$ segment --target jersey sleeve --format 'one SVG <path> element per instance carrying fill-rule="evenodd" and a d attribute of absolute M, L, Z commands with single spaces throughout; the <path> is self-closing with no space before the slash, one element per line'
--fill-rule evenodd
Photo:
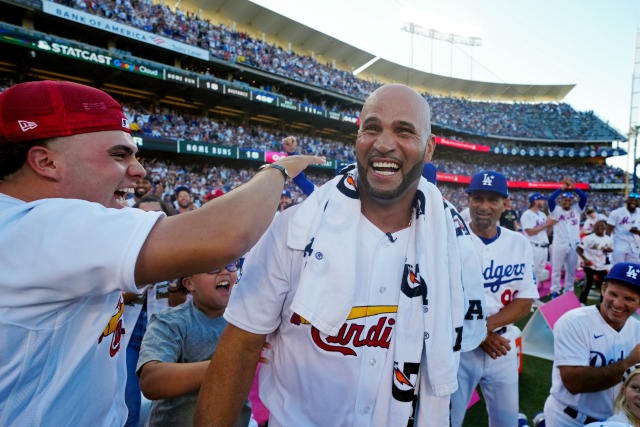
<path fill-rule="evenodd" d="M 183 335 L 180 330 L 179 322 L 172 321 L 172 316 L 169 315 L 169 310 L 164 311 L 153 315 L 147 327 L 141 344 L 139 356 L 136 368 L 136 373 L 139 377 L 140 371 L 145 364 L 151 361 L 167 362 L 174 363 L 179 362 L 182 347 Z"/>
<path fill-rule="evenodd" d="M 259 334 L 268 334 L 276 330 L 280 324 L 284 302 L 290 289 L 289 277 L 293 250 L 287 247 L 286 240 L 288 219 L 295 210 L 294 206 L 276 217 L 267 231 L 249 253 L 243 266 L 242 277 L 234 289 L 224 314 L 225 320 L 235 326 L 252 333 Z"/>
<path fill-rule="evenodd" d="M 616 208 L 616 210 L 612 211 L 610 215 L 608 216 L 607 220 L 607 224 L 611 226 L 616 226 L 618 221 L 619 212 Z"/>
<path fill-rule="evenodd" d="M 531 216 L 530 211 L 525 211 L 521 218 L 521 223 L 523 230 L 525 230 L 535 228 L 536 224 L 536 219 L 532 214 Z"/>
<path fill-rule="evenodd" d="M 33 305 L 34 300 L 53 304 L 87 296 L 104 295 L 119 290 L 135 292 L 134 272 L 139 252 L 156 221 L 165 214 L 158 212 L 146 212 L 131 208 L 118 209 L 106 208 L 99 204 L 80 200 L 68 199 L 44 199 L 14 208 L 21 210 L 13 215 L 4 214 L 0 220 L 0 245 L 3 249 L 3 265 L 20 267 L 11 269 L 12 273 L 3 277 L 0 290 L 10 301 L 9 305 L 16 308 Z"/>
<path fill-rule="evenodd" d="M 554 362 L 556 366 L 589 366 L 589 351 L 587 343 L 584 340 L 584 331 L 589 329 L 589 325 L 580 325 L 578 317 L 572 316 L 570 310 L 558 320 L 555 324 L 553 333 L 554 337 Z"/>
<path fill-rule="evenodd" d="M 535 279 L 533 255 L 532 248 L 524 236 L 518 235 L 517 236 L 521 242 L 520 244 L 523 250 L 525 265 L 525 275 L 521 287 L 518 291 L 517 298 L 528 298 L 537 299 L 539 296 L 536 279 Z"/>

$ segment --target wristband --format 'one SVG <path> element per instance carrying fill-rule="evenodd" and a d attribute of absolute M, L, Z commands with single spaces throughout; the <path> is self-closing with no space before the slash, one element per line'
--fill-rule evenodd
<path fill-rule="evenodd" d="M 289 174 L 287 172 L 285 168 L 279 165 L 271 163 L 268 163 L 263 165 L 258 168 L 259 171 L 263 170 L 267 168 L 274 168 L 280 171 L 283 175 L 285 179 L 285 181 L 289 178 Z"/>

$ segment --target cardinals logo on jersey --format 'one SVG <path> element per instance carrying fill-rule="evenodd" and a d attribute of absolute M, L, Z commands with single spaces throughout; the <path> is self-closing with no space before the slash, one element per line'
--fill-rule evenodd
<path fill-rule="evenodd" d="M 311 336 L 314 344 L 323 351 L 340 353 L 345 356 L 357 356 L 356 350 L 360 347 L 370 347 L 389 348 L 393 327 L 396 320 L 392 317 L 397 311 L 397 306 L 358 306 L 352 308 L 345 322 L 335 336 L 328 336 L 322 333 L 316 327 L 311 326 Z M 290 319 L 292 325 L 308 325 L 309 321 L 294 312 Z M 378 322 L 366 328 L 366 323 L 356 320 L 371 316 L 378 316 Z"/>
<path fill-rule="evenodd" d="M 344 175 L 337 185 L 337 189 L 346 196 L 353 199 L 358 199 L 359 195 L 354 177 L 350 173 Z"/>
<path fill-rule="evenodd" d="M 98 339 L 98 343 L 101 343 L 104 337 L 111 335 L 110 356 L 114 357 L 120 349 L 121 335 L 125 333 L 125 330 L 122 326 L 123 300 L 122 296 L 120 296 L 114 313 L 108 321 L 107 325 Z"/>
<path fill-rule="evenodd" d="M 426 283 L 420 274 L 418 263 L 415 267 L 409 264 L 405 264 L 401 286 L 401 290 L 407 297 L 412 298 L 421 296 L 423 305 L 428 306 L 427 291 Z"/>
<path fill-rule="evenodd" d="M 419 367 L 419 363 L 404 362 L 400 368 L 399 362 L 394 361 L 393 379 L 392 386 L 392 394 L 395 399 L 402 402 L 409 402 L 413 400 L 415 395 L 415 386 L 418 379 Z"/>

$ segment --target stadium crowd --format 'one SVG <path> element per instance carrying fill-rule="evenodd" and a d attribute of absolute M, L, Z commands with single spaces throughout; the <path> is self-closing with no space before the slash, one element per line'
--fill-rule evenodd
<path fill-rule="evenodd" d="M 152 194 L 156 195 L 164 200 L 175 204 L 176 188 L 187 187 L 190 191 L 196 206 L 200 206 L 208 194 L 218 189 L 227 192 L 250 179 L 255 172 L 247 169 L 238 169 L 221 166 L 213 166 L 200 163 L 180 163 L 150 158 L 141 158 L 140 161 L 148 172 L 153 185 Z M 624 199 L 623 195 L 619 193 L 591 191 L 589 195 L 589 206 L 606 215 L 621 205 Z M 467 205 L 467 196 L 464 190 L 464 185 L 441 182 L 437 184 L 445 197 L 461 210 Z M 532 190 L 518 189 L 510 189 L 510 196 L 516 211 L 522 213 L 528 208 L 529 204 L 528 198 Z M 290 192 L 293 204 L 301 202 L 305 197 L 301 190 L 290 180 L 285 189 Z M 312 172 L 306 174 L 315 185 L 321 185 L 331 177 L 326 174 L 316 174 Z M 442 172 L 440 168 L 443 163 L 437 160 L 438 171 Z M 478 167 L 469 173 L 471 174 L 483 169 Z M 273 147 L 281 151 L 283 147 Z M 570 168 L 563 172 L 571 173 Z M 542 192 L 548 195 L 550 192 Z"/>
<path fill-rule="evenodd" d="M 228 61 L 238 62 L 327 89 L 363 99 L 381 84 L 357 78 L 350 72 L 336 68 L 331 64 L 322 64 L 312 57 L 298 54 L 271 43 L 256 39 L 247 33 L 236 31 L 221 24 L 215 25 L 208 20 L 199 18 L 192 13 L 178 8 L 172 9 L 166 4 L 155 4 L 150 0 L 55 0 L 59 3 L 84 10 L 94 14 L 206 49 L 215 56 Z M 599 119 L 592 111 L 578 112 L 566 103 L 526 103 L 482 102 L 423 94 L 431 106 L 433 124 L 474 134 L 526 138 L 536 138 L 556 140 L 622 140 L 623 136 Z"/>
<path fill-rule="evenodd" d="M 215 144 L 259 149 L 266 151 L 277 151 L 281 150 L 280 141 L 289 133 L 244 123 L 236 123 L 226 120 L 222 121 L 210 118 L 186 114 L 167 108 L 161 108 L 156 113 L 145 107 L 124 104 L 124 110 L 131 122 L 133 132 L 145 136 L 165 137 L 173 139 L 181 138 Z M 619 169 L 604 165 L 593 164 L 577 166 L 567 166 L 559 161 L 551 162 L 549 160 L 525 163 L 522 158 L 512 158 L 502 155 L 500 161 L 502 169 L 509 179 L 520 181 L 536 181 L 543 182 L 552 181 L 554 177 L 571 175 L 579 182 L 604 183 L 624 182 L 624 173 Z M 322 155 L 343 162 L 350 162 L 354 161 L 352 144 L 301 134 L 296 134 L 301 153 L 306 154 Z M 439 172 L 467 176 L 471 176 L 478 170 L 490 168 L 495 164 L 488 161 L 482 162 L 470 156 L 457 156 L 453 158 L 443 158 L 436 152 L 436 162 Z"/>

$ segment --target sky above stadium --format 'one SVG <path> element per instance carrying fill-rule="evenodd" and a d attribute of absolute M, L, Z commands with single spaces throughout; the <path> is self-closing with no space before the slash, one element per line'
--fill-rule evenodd
<path fill-rule="evenodd" d="M 617 0 L 613 2 L 590 0 L 542 0 L 534 2 L 519 0 L 495 0 L 489 1 L 467 0 L 325 0 L 320 2 L 285 0 L 251 0 L 258 4 L 371 53 L 397 63 L 433 73 L 467 79 L 493 82 L 527 84 L 577 84 L 564 100 L 580 111 L 593 110 L 597 115 L 624 135 L 628 133 L 635 30 L 640 24 L 640 0 Z M 410 34 L 400 29 L 409 22 L 445 33 L 482 37 L 481 47 L 458 46 L 413 35 L 413 56 Z M 626 159 L 615 159 L 616 166 L 625 167 Z"/>

